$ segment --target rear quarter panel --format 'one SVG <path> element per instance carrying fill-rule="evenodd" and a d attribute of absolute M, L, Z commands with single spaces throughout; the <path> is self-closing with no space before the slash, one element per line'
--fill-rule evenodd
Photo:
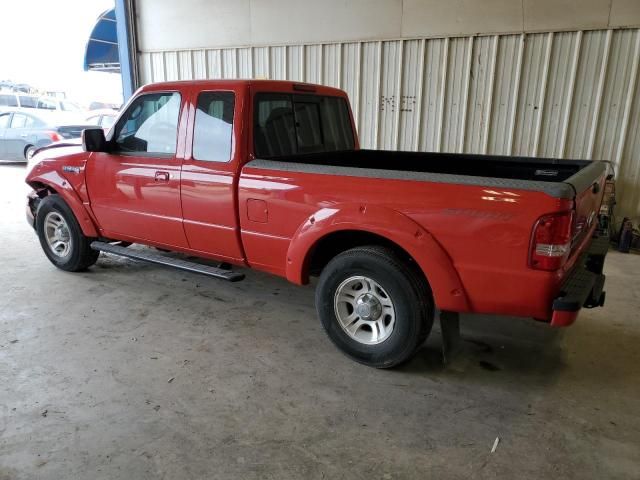
<path fill-rule="evenodd" d="M 407 250 L 422 268 L 431 285 L 437 306 L 442 309 L 548 318 L 551 299 L 557 293 L 563 272 L 552 273 L 533 270 L 528 267 L 529 242 L 534 223 L 542 214 L 571 208 L 572 201 L 555 198 L 541 192 L 467 185 L 377 178 L 367 178 L 254 168 L 249 164 L 243 168 L 239 184 L 240 219 L 243 242 L 248 261 L 254 267 L 284 276 L 299 283 L 304 282 L 304 271 L 292 272 L 288 265 L 298 261 L 290 256 L 300 236 L 313 217 L 319 237 L 337 228 L 356 228 L 384 235 Z M 262 201 L 267 212 L 265 221 L 253 221 L 248 215 L 247 201 Z M 407 221 L 425 236 L 411 243 L 407 238 Z M 354 209 L 374 212 L 368 218 L 354 219 Z M 337 219 L 330 222 L 317 222 L 328 216 Z M 446 262 L 454 273 L 444 274 Z M 398 213 L 396 218 L 387 212 Z"/>

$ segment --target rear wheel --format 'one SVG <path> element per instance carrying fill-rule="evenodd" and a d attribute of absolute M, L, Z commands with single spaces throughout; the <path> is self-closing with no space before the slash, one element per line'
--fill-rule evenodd
<path fill-rule="evenodd" d="M 68 271 L 79 271 L 84 270 L 95 263 L 100 253 L 90 248 L 91 239 L 84 235 L 72 211 L 64 201 L 57 195 L 49 195 L 40 202 L 36 215 L 36 228 L 41 245 L 46 256 L 58 268 Z"/>
<path fill-rule="evenodd" d="M 361 363 L 378 368 L 389 368 L 408 360 L 424 342 L 430 331 L 433 323 L 433 304 L 427 283 L 414 269 L 391 249 L 376 246 L 353 248 L 340 254 L 331 260 L 322 272 L 316 292 L 316 307 L 323 326 L 332 342 L 349 357 Z"/>
<path fill-rule="evenodd" d="M 25 151 L 24 155 L 26 160 L 30 160 L 34 155 L 37 149 L 38 148 L 34 146 L 30 146 L 26 148 Z"/>

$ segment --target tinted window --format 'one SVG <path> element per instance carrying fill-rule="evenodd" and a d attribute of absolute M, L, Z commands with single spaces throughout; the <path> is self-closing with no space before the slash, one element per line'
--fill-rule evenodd
<path fill-rule="evenodd" d="M 255 151 L 257 156 L 273 157 L 318 152 L 349 150 L 354 149 L 354 138 L 347 103 L 343 98 L 335 97 L 308 95 L 258 94 L 256 101 Z"/>
<path fill-rule="evenodd" d="M 300 102 L 295 102 L 295 109 L 296 131 L 297 137 L 298 153 L 307 153 L 321 151 L 323 150 L 323 137 L 321 127 L 320 112 L 318 103 Z"/>
<path fill-rule="evenodd" d="M 198 95 L 193 144 L 193 158 L 199 160 L 224 162 L 229 161 L 231 157 L 232 135 L 234 108 L 234 94 L 230 92 L 203 92 Z"/>
<path fill-rule="evenodd" d="M 16 113 L 15 112 L 11 121 L 11 127 L 9 128 L 23 128 L 25 125 L 27 118 L 24 114 Z"/>
<path fill-rule="evenodd" d="M 118 123 L 114 137 L 118 150 L 122 152 L 139 152 L 163 154 L 174 154 L 176 149 L 177 129 L 181 101 L 178 93 L 156 93 L 143 95 L 135 99 Z"/>
<path fill-rule="evenodd" d="M 38 101 L 37 108 L 41 109 L 52 110 L 56 110 L 56 106 L 54 102 L 44 99 L 42 99 Z"/>
<path fill-rule="evenodd" d="M 0 114 L 0 128 L 8 128 L 9 125 L 10 113 L 6 113 L 4 114 Z"/>
<path fill-rule="evenodd" d="M 37 98 L 32 96 L 24 96 L 24 95 L 19 97 L 20 105 L 21 107 L 26 108 L 36 108 L 37 104 Z"/>
<path fill-rule="evenodd" d="M 17 99 L 15 95 L 8 95 L 4 94 L 6 95 L 0 95 L 0 106 L 2 106 L 17 107 L 18 105 Z"/>
<path fill-rule="evenodd" d="M 254 136 L 256 156 L 283 156 L 294 155 L 297 151 L 291 95 L 259 95 L 257 100 L 256 117 L 256 126 Z"/>

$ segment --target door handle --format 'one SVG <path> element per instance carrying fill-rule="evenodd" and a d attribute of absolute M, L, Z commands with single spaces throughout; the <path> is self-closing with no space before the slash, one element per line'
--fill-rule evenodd
<path fill-rule="evenodd" d="M 158 182 L 162 181 L 163 182 L 168 182 L 170 177 L 170 176 L 169 172 L 163 171 L 156 171 L 155 174 L 155 181 Z"/>
<path fill-rule="evenodd" d="M 20 137 L 24 138 L 28 136 L 28 134 L 24 133 L 22 133 L 21 135 L 20 133 Z"/>

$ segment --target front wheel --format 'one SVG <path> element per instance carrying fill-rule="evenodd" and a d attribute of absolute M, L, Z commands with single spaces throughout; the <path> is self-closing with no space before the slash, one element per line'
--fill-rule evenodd
<path fill-rule="evenodd" d="M 388 248 L 372 246 L 354 248 L 340 254 L 331 260 L 322 272 L 316 292 L 316 307 L 321 321 L 331 341 L 345 354 L 358 362 L 377 368 L 389 368 L 400 364 L 410 358 L 424 342 L 430 331 L 433 323 L 433 304 L 429 288 L 425 280 L 406 262 Z"/>
<path fill-rule="evenodd" d="M 63 270 L 74 272 L 84 270 L 95 263 L 100 253 L 90 248 L 90 239 L 84 235 L 71 209 L 58 195 L 49 195 L 41 200 L 36 215 L 36 228 L 41 245 L 45 254 L 54 265 Z"/>

